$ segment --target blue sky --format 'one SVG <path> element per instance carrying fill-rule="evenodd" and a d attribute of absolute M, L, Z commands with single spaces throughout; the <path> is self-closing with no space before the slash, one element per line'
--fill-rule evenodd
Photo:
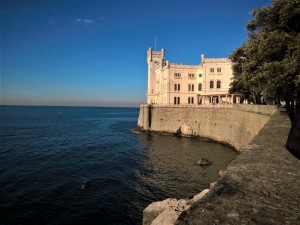
<path fill-rule="evenodd" d="M 77 0 L 51 1 L 2 0 L 0 9 L 1 23 L 1 100 L 0 104 L 27 105 L 108 106 L 137 106 L 142 102 L 146 102 L 147 82 L 147 71 L 146 52 L 149 47 L 155 48 L 155 37 L 157 36 L 157 50 L 165 47 L 166 53 L 164 57 L 172 62 L 179 62 L 195 65 L 200 63 L 200 55 L 204 54 L 208 57 L 228 57 L 231 51 L 246 41 L 247 33 L 245 26 L 251 17 L 249 12 L 255 8 L 271 4 L 271 0 L 200 0 L 196 1 L 180 0 L 127 0 L 81 1 Z"/>

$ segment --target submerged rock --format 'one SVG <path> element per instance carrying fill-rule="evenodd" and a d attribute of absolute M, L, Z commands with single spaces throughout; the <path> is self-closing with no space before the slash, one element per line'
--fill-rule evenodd
<path fill-rule="evenodd" d="M 213 164 L 208 160 L 209 159 L 203 158 L 199 160 L 198 159 L 197 165 L 203 166 L 207 166 Z"/>

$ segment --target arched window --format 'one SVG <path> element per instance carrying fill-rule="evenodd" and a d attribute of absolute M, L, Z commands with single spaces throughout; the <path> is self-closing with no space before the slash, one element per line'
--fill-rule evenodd
<path fill-rule="evenodd" d="M 198 91 L 202 91 L 202 83 L 198 83 Z"/>

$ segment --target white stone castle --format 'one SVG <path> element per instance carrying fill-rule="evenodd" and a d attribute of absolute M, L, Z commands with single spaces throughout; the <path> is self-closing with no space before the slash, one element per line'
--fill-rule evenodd
<path fill-rule="evenodd" d="M 228 93 L 230 83 L 232 82 L 233 73 L 231 60 L 227 58 L 206 58 L 202 53 L 201 58 L 201 63 L 198 65 L 187 65 L 169 62 L 164 60 L 165 49 L 158 51 L 154 51 L 150 48 L 147 52 L 148 72 L 148 85 L 147 102 L 148 104 L 169 105 L 183 105 L 188 106 L 219 104 L 229 104 L 234 102 L 239 103 L 240 99 L 240 94 L 233 95 Z"/>

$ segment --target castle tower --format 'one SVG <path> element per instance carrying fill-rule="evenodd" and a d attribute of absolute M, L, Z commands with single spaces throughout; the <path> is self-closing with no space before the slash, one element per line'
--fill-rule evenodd
<path fill-rule="evenodd" d="M 147 103 L 150 104 L 154 104 L 160 102 L 159 100 L 161 91 L 162 81 L 162 72 L 164 64 L 164 56 L 165 50 L 161 48 L 161 51 L 153 51 L 151 47 L 147 52 L 148 73 L 148 82 Z"/>

